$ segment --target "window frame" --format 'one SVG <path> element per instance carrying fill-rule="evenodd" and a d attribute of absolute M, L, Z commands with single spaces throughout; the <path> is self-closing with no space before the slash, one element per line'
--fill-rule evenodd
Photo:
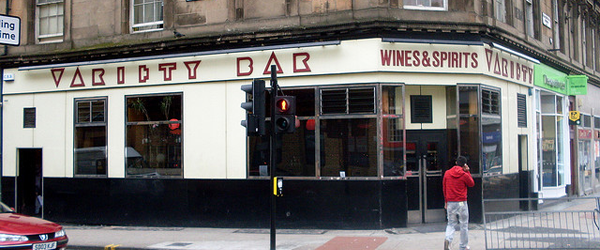
<path fill-rule="evenodd" d="M 100 97 L 78 98 L 74 99 L 74 104 L 73 108 L 74 112 L 73 117 L 73 175 L 76 177 L 107 177 L 108 175 L 108 154 L 108 115 L 107 117 L 108 109 L 108 97 L 104 96 L 105 97 Z M 77 128 L 88 128 L 90 127 L 104 127 L 105 133 L 105 147 L 104 151 L 105 155 L 105 173 L 101 174 L 79 174 L 78 172 L 76 159 L 77 141 Z M 93 107 L 92 102 L 102 101 L 104 102 L 103 117 L 103 121 L 94 121 L 92 116 L 93 112 Z M 83 103 L 86 102 L 90 103 L 90 122 L 80 122 L 79 111 L 79 103 Z"/>
<path fill-rule="evenodd" d="M 151 3 L 144 3 L 136 4 L 135 1 L 137 0 L 130 0 L 130 33 L 139 33 L 159 31 L 164 30 L 164 0 L 151 0 Z M 136 6 L 145 5 L 154 5 L 152 8 L 156 15 L 157 8 L 156 4 L 160 2 L 160 10 L 161 12 L 160 21 L 156 16 L 153 21 L 136 23 Z M 142 12 L 141 14 L 144 15 L 146 14 L 146 8 L 141 8 Z M 157 26 L 156 28 L 143 29 L 147 27 L 152 27 Z M 141 30 L 135 30 L 139 28 Z"/>
<path fill-rule="evenodd" d="M 65 22 L 64 18 L 65 14 L 65 0 L 36 0 L 35 17 L 35 30 L 36 41 L 39 43 L 49 43 L 62 42 L 64 39 L 64 30 Z M 41 34 L 42 30 L 41 25 L 42 25 L 41 18 L 41 8 L 48 7 L 56 6 L 57 10 L 62 8 L 62 13 L 51 16 L 51 15 L 44 17 L 49 19 L 56 17 L 62 17 L 62 23 L 58 22 L 56 24 L 56 28 L 61 32 L 50 34 Z"/>
<path fill-rule="evenodd" d="M 404 9 L 413 10 L 435 11 L 448 11 L 448 0 L 443 0 L 443 6 L 441 7 L 427 6 L 411 5 L 404 3 L 403 7 Z M 421 0 L 415 0 L 418 1 L 423 1 Z"/>
<path fill-rule="evenodd" d="M 125 132 L 124 145 L 125 154 L 123 158 L 125 173 L 125 178 L 136 179 L 152 178 L 169 179 L 184 179 L 184 155 L 183 130 L 184 108 L 184 92 L 162 92 L 160 93 L 124 95 L 124 102 L 125 103 L 124 110 L 124 120 Z M 179 124 L 178 128 L 180 131 L 178 144 L 179 144 L 180 157 L 178 166 L 179 174 L 175 175 L 149 175 L 145 176 L 143 173 L 137 175 L 129 173 L 129 167 L 127 163 L 128 159 L 127 155 L 129 146 L 128 135 L 129 137 L 129 126 L 135 126 L 144 125 L 151 126 L 170 125 L 173 124 Z M 141 98 L 166 97 L 168 96 L 178 96 L 180 99 L 180 118 L 178 121 L 164 120 L 138 121 L 129 121 L 128 112 L 129 108 L 128 99 Z M 142 168 L 145 169 L 153 169 L 151 168 Z"/>

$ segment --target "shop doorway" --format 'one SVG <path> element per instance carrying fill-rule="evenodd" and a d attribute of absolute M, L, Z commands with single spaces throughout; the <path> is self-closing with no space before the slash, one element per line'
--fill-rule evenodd
<path fill-rule="evenodd" d="M 17 178 L 17 189 L 16 193 L 17 197 L 17 202 L 16 206 L 17 212 L 27 215 L 42 217 L 43 200 L 42 163 L 42 149 L 18 149 Z"/>
<path fill-rule="evenodd" d="M 444 200 L 442 186 L 443 171 L 448 169 L 446 130 L 421 130 L 419 131 L 407 131 L 406 153 L 408 210 L 408 223 L 422 223 L 445 222 Z"/>

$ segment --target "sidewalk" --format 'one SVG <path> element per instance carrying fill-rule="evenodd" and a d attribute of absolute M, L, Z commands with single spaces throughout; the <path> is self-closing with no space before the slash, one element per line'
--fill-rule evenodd
<path fill-rule="evenodd" d="M 173 249 L 248 250 L 259 250 L 270 249 L 270 229 L 234 229 L 212 228 L 190 228 L 132 227 L 90 226 L 64 226 L 70 239 L 68 249 Z M 401 228 L 381 230 L 358 230 L 278 229 L 276 236 L 277 249 L 286 250 L 326 250 L 341 249 L 345 250 L 358 249 L 375 249 L 380 250 L 403 249 L 443 249 L 445 224 L 441 223 L 410 226 L 406 228 Z M 469 235 L 471 249 L 485 249 L 484 231 L 480 225 L 471 224 Z"/>
<path fill-rule="evenodd" d="M 64 226 L 70 240 L 68 249 L 94 250 L 98 249 L 119 250 L 151 250 L 186 250 L 190 249 L 199 250 L 262 250 L 270 248 L 270 229 L 199 228 L 177 227 L 129 227 L 107 226 Z M 390 250 L 407 249 L 443 249 L 445 223 L 410 225 L 406 228 L 396 228 L 381 230 L 337 230 L 315 229 L 278 229 L 276 236 L 277 250 L 342 250 L 365 249 Z M 539 211 L 576 211 L 581 210 L 592 211 L 598 206 L 595 199 L 575 199 L 571 201 L 562 201 L 546 204 L 541 207 Z M 473 250 L 485 250 L 485 234 L 482 225 L 470 224 L 469 239 L 469 244 Z M 549 227 L 542 230 L 558 229 Z M 455 236 L 456 242 L 459 237 Z"/>

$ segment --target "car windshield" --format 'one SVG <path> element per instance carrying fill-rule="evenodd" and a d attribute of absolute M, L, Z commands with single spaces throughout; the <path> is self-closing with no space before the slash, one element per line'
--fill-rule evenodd
<path fill-rule="evenodd" d="M 3 203 L 1 201 L 0 204 L 0 213 L 13 213 L 14 211 L 9 207 Z"/>

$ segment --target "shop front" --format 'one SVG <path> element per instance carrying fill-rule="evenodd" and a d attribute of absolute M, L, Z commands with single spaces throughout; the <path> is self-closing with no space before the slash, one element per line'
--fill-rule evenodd
<path fill-rule="evenodd" d="M 587 77 L 567 75 L 546 65 L 535 65 L 535 91 L 536 107 L 535 111 L 537 143 L 538 148 L 537 159 L 537 171 L 540 177 L 537 181 L 536 187 L 540 192 L 542 197 L 560 197 L 568 195 L 569 187 L 576 194 L 588 193 L 592 190 L 594 172 L 592 164 L 592 138 L 591 117 L 575 110 L 577 105 L 568 96 L 583 95 L 587 94 Z"/>
<path fill-rule="evenodd" d="M 256 78 L 269 79 L 271 65 L 276 65 L 282 94 L 296 96 L 299 125 L 294 133 L 282 135 L 281 145 L 276 145 L 277 175 L 284 179 L 283 197 L 277 199 L 279 226 L 293 228 L 378 228 L 401 227 L 411 223 L 444 222 L 441 182 L 444 171 L 453 166 L 456 155 L 466 155 L 477 185 L 469 192 L 472 221 L 482 221 L 481 194 L 497 195 L 497 182 L 489 180 L 517 174 L 517 148 L 523 137 L 511 136 L 533 134 L 532 117 L 510 115 L 532 101 L 527 96 L 533 86 L 534 61 L 483 43 L 462 44 L 401 42 L 378 39 L 364 39 L 323 43 L 171 55 L 56 65 L 42 65 L 4 70 L 15 79 L 3 82 L 4 117 L 23 117 L 23 123 L 3 119 L 4 144 L 2 182 L 3 198 L 18 208 L 22 200 L 15 189 L 21 167 L 17 161 L 24 149 L 36 149 L 43 174 L 41 188 L 45 199 L 44 216 L 56 221 L 79 224 L 247 227 L 264 227 L 268 225 L 269 183 L 269 138 L 245 136 L 245 129 L 240 124 L 245 112 L 239 105 L 246 99 L 240 87 Z M 547 181 L 560 186 L 558 173 Z M 502 182 L 509 187 L 515 183 Z"/>

